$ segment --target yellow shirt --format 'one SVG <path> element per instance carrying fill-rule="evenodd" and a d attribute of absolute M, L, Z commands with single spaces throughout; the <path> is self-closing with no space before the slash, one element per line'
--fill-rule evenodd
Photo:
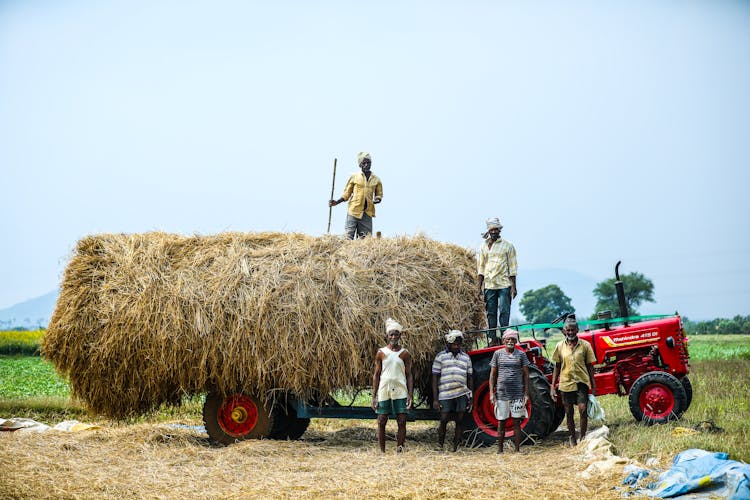
<path fill-rule="evenodd" d="M 500 238 L 489 248 L 488 240 L 482 243 L 478 257 L 478 264 L 477 273 L 484 276 L 483 287 L 492 290 L 507 288 L 511 286 L 510 276 L 517 276 L 517 265 L 516 252 L 514 246 L 506 240 Z"/>
<path fill-rule="evenodd" d="M 382 199 L 383 193 L 382 184 L 380 180 L 375 174 L 371 173 L 368 180 L 362 171 L 351 175 L 347 182 L 342 195 L 342 198 L 349 201 L 348 206 L 348 213 L 357 219 L 361 219 L 364 212 L 371 217 L 375 217 L 375 209 L 374 202 L 375 198 Z"/>
<path fill-rule="evenodd" d="M 586 341 L 579 339 L 576 345 L 572 349 L 568 344 L 566 340 L 559 342 L 556 346 L 552 356 L 552 361 L 559 365 L 560 369 L 559 384 L 560 391 L 569 392 L 577 391 L 577 383 L 583 383 L 591 387 L 587 365 L 595 363 L 595 356 L 591 345 Z"/>

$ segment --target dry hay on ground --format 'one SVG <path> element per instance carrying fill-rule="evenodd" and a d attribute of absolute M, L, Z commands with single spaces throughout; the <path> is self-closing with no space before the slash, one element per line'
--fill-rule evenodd
<path fill-rule="evenodd" d="M 144 424 L 75 433 L 49 432 L 38 434 L 0 433 L 0 467 L 6 472 L 0 482 L 0 498 L 413 498 L 497 498 L 510 497 L 518 499 L 621 498 L 621 492 L 613 489 L 623 478 L 621 465 L 587 479 L 577 477 L 587 466 L 581 450 L 564 446 L 565 435 L 554 435 L 537 446 L 524 447 L 521 455 L 509 451 L 498 457 L 494 448 L 462 449 L 455 454 L 435 452 L 436 435 L 434 423 L 409 423 L 407 429 L 407 451 L 396 455 L 393 440 L 389 440 L 385 456 L 377 450 L 374 422 L 313 421 L 304 441 L 249 440 L 227 447 L 210 447 L 206 437 L 192 430 L 170 428 L 162 424 Z M 390 422 L 388 432 L 395 433 L 395 424 Z"/>
<path fill-rule="evenodd" d="M 213 387 L 225 392 L 237 390 L 268 396 L 280 389 L 308 395 L 313 388 L 325 394 L 335 389 L 370 385 L 374 353 L 384 341 L 384 320 L 391 315 L 405 326 L 404 343 L 414 356 L 415 380 L 423 385 L 429 382 L 430 363 L 442 343 L 442 334 L 450 328 L 469 329 L 483 322 L 482 305 L 476 293 L 476 271 L 473 251 L 421 237 L 356 240 L 277 233 L 227 233 L 214 236 L 186 237 L 164 233 L 96 235 L 81 240 L 65 272 L 58 302 L 43 343 L 43 353 L 70 381 L 72 392 L 94 411 L 118 418 L 141 413 Z"/>

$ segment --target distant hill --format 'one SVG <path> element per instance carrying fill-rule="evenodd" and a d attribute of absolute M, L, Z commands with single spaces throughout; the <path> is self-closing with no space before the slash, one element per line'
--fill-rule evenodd
<path fill-rule="evenodd" d="M 7 329 L 18 327 L 35 328 L 47 326 L 49 322 L 58 298 L 59 290 L 55 290 L 46 294 L 17 304 L 8 308 L 0 310 L 0 328 Z"/>

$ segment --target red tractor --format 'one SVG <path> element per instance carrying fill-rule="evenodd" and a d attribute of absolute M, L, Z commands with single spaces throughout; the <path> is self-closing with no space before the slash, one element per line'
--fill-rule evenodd
<path fill-rule="evenodd" d="M 687 341 L 679 315 L 628 317 L 623 287 L 618 271 L 619 261 L 615 270 L 617 278 L 616 285 L 621 317 L 579 322 L 585 328 L 595 326 L 596 330 L 587 329 L 579 334 L 579 338 L 590 343 L 596 356 L 595 373 L 597 396 L 612 394 L 629 397 L 630 410 L 636 420 L 647 424 L 660 423 L 679 418 L 692 402 L 692 388 L 687 375 L 689 371 Z M 203 413 L 207 432 L 212 439 L 227 444 L 241 439 L 265 437 L 280 439 L 298 439 L 305 431 L 311 418 L 371 419 L 376 416 L 369 406 L 343 406 L 331 397 L 321 397 L 314 401 L 302 402 L 291 394 L 277 400 L 271 408 L 266 408 L 258 397 L 241 394 L 223 396 L 211 391 L 207 396 Z M 530 362 L 530 399 L 527 403 L 528 417 L 520 424 L 526 440 L 545 437 L 556 430 L 564 418 L 562 403 L 551 400 L 550 389 L 553 365 L 546 356 L 546 340 L 536 338 L 536 333 L 551 328 L 560 328 L 562 323 L 519 325 L 518 331 L 531 333 L 531 338 L 520 342 L 517 347 L 526 353 Z M 497 346 L 474 349 L 467 352 L 473 361 L 474 377 L 474 410 L 466 416 L 467 439 L 470 445 L 495 443 L 497 436 L 497 420 L 490 402 L 489 385 L 490 361 L 494 352 L 504 347 Z M 426 397 L 424 403 L 408 414 L 411 420 L 436 420 L 440 417 L 431 407 L 430 401 Z M 512 436 L 512 426 L 508 425 L 505 436 Z"/>
<path fill-rule="evenodd" d="M 630 410 L 635 419 L 647 424 L 660 423 L 679 418 L 690 405 L 692 398 L 692 387 L 687 375 L 689 371 L 687 341 L 680 316 L 647 316 L 629 317 L 622 283 L 619 277 L 619 261 L 615 269 L 617 279 L 615 283 L 620 309 L 621 317 L 612 319 L 610 314 L 604 314 L 604 319 L 580 322 L 581 327 L 597 326 L 595 330 L 587 329 L 579 334 L 579 338 L 590 343 L 596 357 L 595 372 L 596 396 L 613 394 L 628 396 Z M 562 328 L 562 323 L 539 325 L 523 325 L 517 328 L 520 332 L 531 330 L 532 339 L 521 341 L 518 347 L 527 353 L 530 363 L 530 400 L 527 404 L 528 417 L 520 424 L 526 438 L 543 437 L 556 430 L 565 416 L 559 398 L 556 404 L 549 396 L 553 365 L 543 354 L 546 349 L 546 340 L 536 340 L 535 332 L 550 328 Z M 487 444 L 497 440 L 497 422 L 490 400 L 488 379 L 492 354 L 502 346 L 469 351 L 474 366 L 475 408 L 471 415 L 467 415 L 467 429 L 474 429 L 471 438 Z M 512 436 L 512 425 L 509 419 L 505 436 Z"/>

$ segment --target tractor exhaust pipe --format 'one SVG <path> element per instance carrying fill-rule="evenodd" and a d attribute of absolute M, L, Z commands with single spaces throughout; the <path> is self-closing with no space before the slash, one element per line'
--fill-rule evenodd
<path fill-rule="evenodd" d="M 620 314 L 622 318 L 627 318 L 629 314 L 624 291 L 624 287 L 623 283 L 620 279 L 619 268 L 621 261 L 618 261 L 615 268 L 615 273 L 616 277 L 615 286 L 618 302 L 620 310 Z M 628 326 L 627 320 L 624 321 L 624 326 Z"/>

